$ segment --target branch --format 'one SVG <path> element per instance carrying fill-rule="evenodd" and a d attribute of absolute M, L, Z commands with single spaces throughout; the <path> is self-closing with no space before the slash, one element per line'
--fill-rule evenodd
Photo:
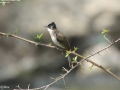
<path fill-rule="evenodd" d="M 66 76 L 75 68 L 79 65 L 84 61 L 86 60 L 86 61 L 91 63 L 92 65 L 96 66 L 101 69 L 108 73 L 114 77 L 118 80 L 120 81 L 120 78 L 114 74 L 110 71 L 104 68 L 103 66 L 96 63 L 90 60 L 89 58 L 97 54 L 98 54 L 103 51 L 106 50 L 112 46 L 119 41 L 120 41 L 120 38 L 118 39 L 104 48 L 100 50 L 99 51 L 94 53 L 90 55 L 85 58 L 83 58 L 83 56 L 73 51 L 72 51 L 69 53 L 77 56 L 84 59 L 80 60 L 82 61 L 76 62 L 78 63 L 74 66 L 72 66 L 74 67 L 69 70 L 67 70 L 64 68 L 63 68 L 65 72 L 66 70 L 66 73 L 58 77 L 51 83 L 47 85 L 43 86 L 39 88 L 34 88 L 37 90 L 37 89 L 41 89 L 44 88 L 44 90 L 45 90 L 50 86 L 55 83 L 59 80 L 66 78 L 64 77 Z M 24 38 L 18 36 L 13 34 L 9 34 L 9 35 L 5 33 L 0 32 L 0 35 L 12 37 L 25 41 L 35 45 L 39 45 L 44 46 L 55 49 L 62 50 L 60 49 L 55 46 L 53 46 L 42 43 L 35 42 Z"/>
<path fill-rule="evenodd" d="M 48 45 L 46 44 L 33 41 L 23 38 L 13 34 L 9 34 L 0 32 L 0 36 L 1 35 L 9 37 L 13 37 L 27 42 L 35 45 L 39 45 L 48 47 L 53 48 L 57 48 L 54 46 Z"/>

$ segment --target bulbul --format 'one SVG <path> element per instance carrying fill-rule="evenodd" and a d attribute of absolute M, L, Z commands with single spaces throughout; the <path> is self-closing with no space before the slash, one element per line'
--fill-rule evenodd
<path fill-rule="evenodd" d="M 58 30 L 57 29 L 56 24 L 54 22 L 50 23 L 48 26 L 44 26 L 48 28 L 47 29 L 50 34 L 51 38 L 54 43 L 55 44 L 59 47 L 60 47 L 68 51 L 70 50 L 70 46 L 68 41 L 64 34 L 62 33 Z M 72 67 L 72 64 L 71 59 L 69 54 L 68 58 L 69 66 Z"/>

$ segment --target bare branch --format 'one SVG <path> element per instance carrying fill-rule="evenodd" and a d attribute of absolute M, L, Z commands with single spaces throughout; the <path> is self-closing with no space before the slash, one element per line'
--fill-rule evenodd
<path fill-rule="evenodd" d="M 36 90 L 38 90 L 39 88 L 39 90 L 43 88 L 45 89 L 43 90 L 45 90 L 50 86 L 55 83 L 59 80 L 64 79 L 70 72 L 84 61 L 86 60 L 86 61 L 91 63 L 92 65 L 96 66 L 101 69 L 108 73 L 114 77 L 118 80 L 120 81 L 120 78 L 114 74 L 110 71 L 104 68 L 103 66 L 96 63 L 90 60 L 89 58 L 97 54 L 98 54 L 103 51 L 106 50 L 112 46 L 119 41 L 120 41 L 120 38 L 118 39 L 104 48 L 100 50 L 99 51 L 92 54 L 91 54 L 85 58 L 83 58 L 83 56 L 73 51 L 72 51 L 69 53 L 77 56 L 84 59 L 80 60 L 82 61 L 77 62 L 77 64 L 70 69 L 68 70 L 64 68 L 63 69 L 65 72 L 66 70 L 66 73 L 54 79 L 55 80 L 47 85 L 37 88 L 33 89 Z M 62 50 L 54 46 L 49 45 L 42 43 L 35 42 L 24 38 L 18 36 L 13 34 L 11 35 L 10 33 L 9 35 L 5 33 L 0 32 L 0 35 L 12 37 L 25 41 L 35 45 L 47 46 L 46 47 L 57 49 L 60 50 Z M 19 89 L 21 88 L 19 87 L 18 87 Z"/>
<path fill-rule="evenodd" d="M 63 67 L 63 71 L 69 72 L 68 71 L 67 69 Z"/>
<path fill-rule="evenodd" d="M 23 90 L 18 86 L 20 85 L 16 86 L 19 90 Z"/>
<path fill-rule="evenodd" d="M 64 85 L 66 90 L 68 90 L 68 88 L 65 81 L 65 78 L 63 78 Z"/>
<path fill-rule="evenodd" d="M 30 87 L 30 83 L 28 86 L 28 90 L 30 90 L 29 87 Z"/>

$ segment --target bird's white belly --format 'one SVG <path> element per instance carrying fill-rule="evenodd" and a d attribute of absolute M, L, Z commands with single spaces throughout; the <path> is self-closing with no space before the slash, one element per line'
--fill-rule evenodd
<path fill-rule="evenodd" d="M 53 42 L 58 46 L 64 48 L 56 39 L 55 37 L 51 37 Z"/>
<path fill-rule="evenodd" d="M 51 37 L 51 38 L 55 45 L 56 44 L 58 46 L 62 48 L 65 48 L 57 41 L 56 36 L 53 37 Z M 48 30 L 50 34 L 51 36 L 52 34 L 52 30 L 48 28 Z"/>

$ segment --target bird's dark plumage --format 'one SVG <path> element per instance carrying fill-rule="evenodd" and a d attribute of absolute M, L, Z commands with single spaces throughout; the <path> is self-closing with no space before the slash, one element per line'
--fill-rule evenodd
<path fill-rule="evenodd" d="M 56 25 L 53 21 L 52 23 L 50 23 L 47 27 L 54 30 L 55 29 L 57 29 Z"/>
<path fill-rule="evenodd" d="M 61 43 L 62 47 L 63 45 L 66 51 L 67 49 L 69 51 L 70 50 L 70 46 L 68 41 L 64 35 L 64 34 L 58 32 L 56 33 L 57 41 Z"/>

